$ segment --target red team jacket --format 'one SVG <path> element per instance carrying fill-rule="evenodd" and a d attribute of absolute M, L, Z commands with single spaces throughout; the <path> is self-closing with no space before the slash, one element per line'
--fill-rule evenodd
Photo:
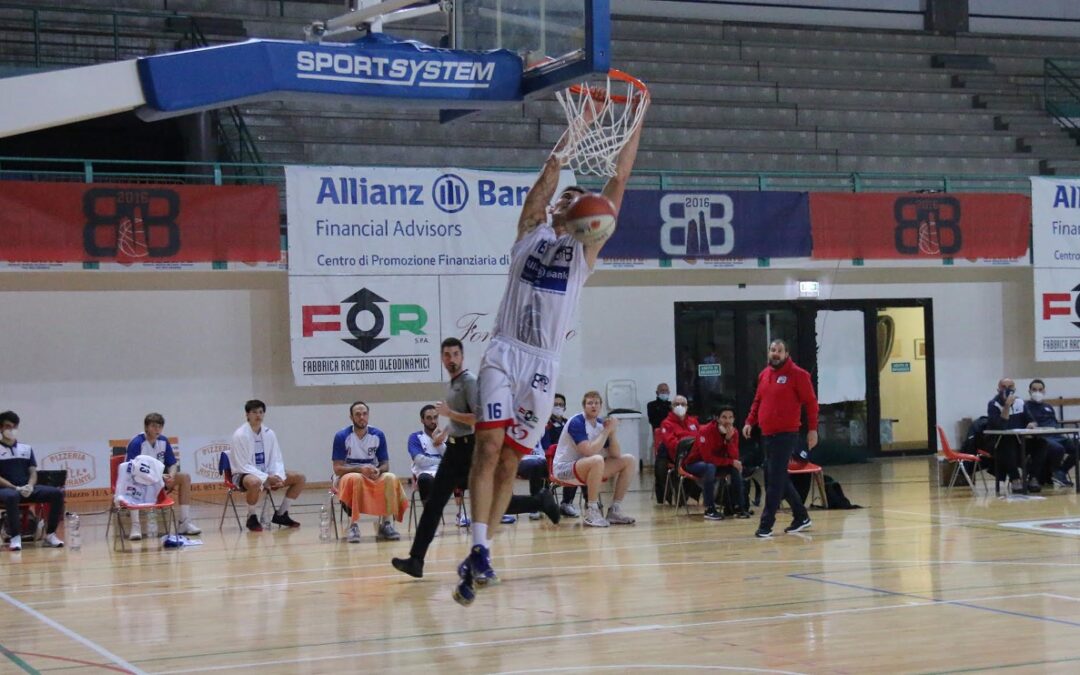
<path fill-rule="evenodd" d="M 714 421 L 702 426 L 692 450 L 683 464 L 684 468 L 695 462 L 702 461 L 721 467 L 732 466 L 733 462 L 739 460 L 739 435 L 738 430 L 734 428 L 730 438 L 724 436 L 717 423 Z"/>
<path fill-rule="evenodd" d="M 776 369 L 766 366 L 759 375 L 756 393 L 746 424 L 760 426 L 762 435 L 771 435 L 790 432 L 799 432 L 801 424 L 801 407 L 805 404 L 807 421 L 809 430 L 816 431 L 818 426 L 818 404 L 809 373 L 796 365 L 789 357 L 781 367 Z"/>
<path fill-rule="evenodd" d="M 697 418 L 689 413 L 683 418 L 679 418 L 674 412 L 670 412 L 661 424 L 660 428 L 661 434 L 661 442 L 667 450 L 669 460 L 674 461 L 678 442 L 684 438 L 697 436 L 700 426 Z"/>

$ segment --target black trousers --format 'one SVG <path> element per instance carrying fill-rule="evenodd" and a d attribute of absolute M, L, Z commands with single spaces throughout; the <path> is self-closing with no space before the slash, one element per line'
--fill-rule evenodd
<path fill-rule="evenodd" d="M 787 501 L 792 511 L 794 520 L 799 521 L 808 517 L 808 513 L 798 492 L 792 483 L 788 471 L 789 461 L 798 447 L 799 435 L 795 433 L 782 433 L 762 437 L 762 443 L 765 451 L 766 497 L 760 520 L 761 528 L 771 529 L 775 523 L 776 513 L 782 501 Z"/>
<path fill-rule="evenodd" d="M 466 489 L 475 445 L 475 435 L 447 439 L 447 449 L 439 465 L 426 500 L 409 556 L 423 560 L 441 521 L 444 509 L 455 489 Z M 530 513 L 540 511 L 540 499 L 535 496 L 525 496 L 513 495 L 506 513 L 511 514 Z"/>
<path fill-rule="evenodd" d="M 54 533 L 64 513 L 64 492 L 58 487 L 36 485 L 29 497 L 23 498 L 18 491 L 13 488 L 0 488 L 0 502 L 6 511 L 8 531 L 11 536 L 21 535 L 21 517 L 19 503 L 45 503 L 49 505 L 46 534 Z"/>

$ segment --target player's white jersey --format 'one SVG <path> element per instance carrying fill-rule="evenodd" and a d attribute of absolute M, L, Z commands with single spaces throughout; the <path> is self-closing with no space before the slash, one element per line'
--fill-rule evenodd
<path fill-rule="evenodd" d="M 549 223 L 543 223 L 512 246 L 507 286 L 502 299 L 495 324 L 494 336 L 510 338 L 557 356 L 561 350 L 578 302 L 581 290 L 591 272 L 586 261 L 582 244 L 568 234 L 558 238 Z"/>

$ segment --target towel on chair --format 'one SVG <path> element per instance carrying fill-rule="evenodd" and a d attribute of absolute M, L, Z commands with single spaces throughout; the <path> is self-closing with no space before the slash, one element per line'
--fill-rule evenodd
<path fill-rule="evenodd" d="M 352 473 L 342 476 L 339 485 L 339 497 L 349 508 L 355 520 L 361 514 L 380 516 L 393 516 L 398 522 L 402 521 L 408 506 L 408 500 L 399 480 L 393 473 L 384 473 L 378 480 L 372 480 L 358 473 Z"/>

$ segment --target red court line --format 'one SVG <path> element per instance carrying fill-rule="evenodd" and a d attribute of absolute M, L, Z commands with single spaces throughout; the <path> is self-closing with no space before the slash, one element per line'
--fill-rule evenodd
<path fill-rule="evenodd" d="M 12 653 L 20 656 L 31 657 L 36 657 L 61 661 L 101 668 L 117 672 L 126 673 L 131 674 L 129 670 L 109 664 L 92 662 L 78 659 L 53 655 L 21 651 Z"/>

